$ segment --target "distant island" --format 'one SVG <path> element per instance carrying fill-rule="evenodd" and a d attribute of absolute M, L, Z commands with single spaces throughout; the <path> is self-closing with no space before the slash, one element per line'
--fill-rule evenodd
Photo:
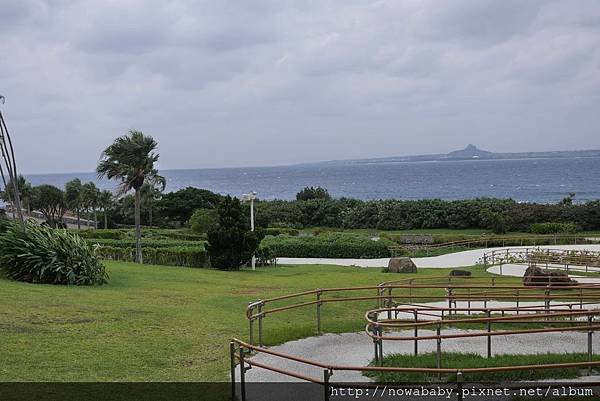
<path fill-rule="evenodd" d="M 465 148 L 444 154 L 434 154 L 407 156 L 399 156 L 376 158 L 345 160 L 339 160 L 324 162 L 330 164 L 344 164 L 348 163 L 357 164 L 362 164 L 404 162 L 441 161 L 480 160 L 522 159 L 551 158 L 595 157 L 600 157 L 600 150 L 549 151 L 533 152 L 497 153 L 480 149 L 472 144 L 468 144 Z"/>

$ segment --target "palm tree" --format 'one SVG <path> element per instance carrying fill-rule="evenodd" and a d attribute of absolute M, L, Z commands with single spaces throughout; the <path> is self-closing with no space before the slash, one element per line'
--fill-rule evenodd
<path fill-rule="evenodd" d="M 16 181 L 16 185 L 19 192 L 20 199 L 22 202 L 22 206 L 27 210 L 29 215 L 31 212 L 31 199 L 33 195 L 32 185 L 28 182 L 24 176 L 19 174 Z M 14 198 L 14 186 L 11 180 L 6 185 L 5 191 L 1 195 L 2 200 L 9 202 Z M 15 212 L 13 207 L 13 216 Z"/>
<path fill-rule="evenodd" d="M 88 229 L 90 226 L 90 220 L 89 211 L 93 212 L 94 228 L 97 228 L 97 211 L 99 200 L 100 191 L 93 182 L 89 182 L 82 185 L 81 194 L 81 201 L 83 206 L 88 213 L 87 225 Z"/>
<path fill-rule="evenodd" d="M 112 204 L 113 200 L 113 196 L 111 192 L 107 190 L 103 190 L 100 194 L 98 200 L 98 204 L 101 209 L 102 209 L 104 216 L 104 229 L 108 228 L 107 210 Z"/>
<path fill-rule="evenodd" d="M 65 195 L 67 204 L 70 209 L 76 213 L 77 223 L 77 227 L 80 231 L 81 228 L 80 215 L 82 204 L 82 184 L 80 178 L 76 178 L 65 183 Z"/>
<path fill-rule="evenodd" d="M 146 209 L 148 213 L 148 224 L 152 229 L 153 223 L 153 213 L 155 205 L 155 202 L 159 200 L 161 196 L 161 191 L 164 190 L 164 186 L 162 187 L 158 187 L 151 183 L 147 181 L 142 187 L 140 191 L 141 195 L 141 200 L 142 204 Z"/>
<path fill-rule="evenodd" d="M 155 152 L 158 143 L 150 136 L 146 136 L 141 131 L 130 130 L 127 135 L 119 137 L 108 147 L 104 150 L 96 170 L 99 178 L 105 178 L 120 180 L 118 194 L 122 195 L 133 189 L 135 192 L 134 203 L 136 246 L 135 262 L 142 263 L 140 211 L 140 190 L 145 182 L 149 182 L 164 189 L 166 181 L 163 177 L 159 175 L 155 165 L 159 158 L 159 154 Z"/>

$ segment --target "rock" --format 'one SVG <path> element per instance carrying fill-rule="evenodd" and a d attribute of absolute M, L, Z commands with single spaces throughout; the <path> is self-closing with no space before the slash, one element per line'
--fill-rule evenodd
<path fill-rule="evenodd" d="M 393 273 L 417 273 L 417 268 L 413 261 L 408 257 L 394 257 L 389 260 L 388 267 L 383 271 Z"/>
<path fill-rule="evenodd" d="M 567 273 L 558 272 L 542 269 L 534 265 L 530 265 L 526 270 L 523 279 L 523 284 L 526 286 L 544 286 L 548 285 L 565 286 L 578 284 L 578 282 L 568 277 Z"/>
<path fill-rule="evenodd" d="M 454 269 L 448 274 L 451 276 L 462 277 L 466 277 L 471 276 L 472 273 L 471 272 L 466 270 Z"/>

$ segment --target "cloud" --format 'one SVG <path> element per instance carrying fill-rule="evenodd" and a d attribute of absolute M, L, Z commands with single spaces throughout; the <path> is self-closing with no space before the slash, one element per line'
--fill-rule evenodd
<path fill-rule="evenodd" d="M 443 2 L 431 0 L 385 1 L 274 0 L 238 1 L 158 1 L 124 0 L 70 2 L 65 0 L 0 0 L 2 26 L 0 92 L 8 98 L 2 110 L 14 135 L 22 171 L 92 171 L 102 148 L 130 128 L 139 129 L 158 138 L 163 168 L 254 165 L 448 151 L 470 142 L 496 151 L 599 147 L 597 107 L 600 87 L 600 5 L 594 0 L 581 0 L 575 8 L 570 1 L 462 0 Z"/>

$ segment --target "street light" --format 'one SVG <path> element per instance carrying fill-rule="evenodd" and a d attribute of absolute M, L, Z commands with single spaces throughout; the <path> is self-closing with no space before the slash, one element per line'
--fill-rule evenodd
<path fill-rule="evenodd" d="M 256 198 L 257 192 L 253 191 L 245 195 L 244 193 L 241 198 L 245 201 L 250 201 L 250 215 L 251 227 L 251 231 L 255 231 L 254 216 L 254 201 Z M 256 264 L 256 259 L 254 254 L 253 253 L 251 265 L 252 266 L 252 270 L 255 270 Z"/>

